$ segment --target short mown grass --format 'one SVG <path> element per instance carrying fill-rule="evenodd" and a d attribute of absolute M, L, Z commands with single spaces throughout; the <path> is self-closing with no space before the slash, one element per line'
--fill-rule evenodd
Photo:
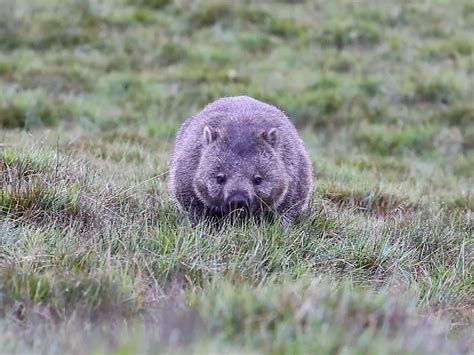
<path fill-rule="evenodd" d="M 416 2 L 324 1 L 227 2 L 219 0 L 27 1 L 0 1 L 0 287 L 0 348 L 9 353 L 261 353 L 468 354 L 473 347 L 474 271 L 473 175 L 474 153 L 472 57 L 473 7 L 468 0 Z M 168 164 L 175 134 L 183 120 L 219 96 L 247 94 L 279 106 L 299 128 L 313 163 L 315 187 L 309 211 L 287 230 L 276 221 L 192 225 L 169 200 L 167 183 Z"/>

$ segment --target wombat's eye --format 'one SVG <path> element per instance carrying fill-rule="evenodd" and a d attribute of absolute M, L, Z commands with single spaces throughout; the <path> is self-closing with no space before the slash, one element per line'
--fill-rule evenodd
<path fill-rule="evenodd" d="M 262 182 L 263 178 L 261 176 L 257 175 L 256 175 L 253 180 L 253 181 L 255 185 L 260 185 Z"/>
<path fill-rule="evenodd" d="M 216 182 L 221 185 L 225 183 L 225 175 L 223 174 L 218 174 L 216 177 Z"/>

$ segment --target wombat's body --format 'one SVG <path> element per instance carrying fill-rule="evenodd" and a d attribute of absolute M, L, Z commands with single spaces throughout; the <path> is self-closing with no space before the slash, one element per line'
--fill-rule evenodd
<path fill-rule="evenodd" d="M 172 198 L 177 202 L 180 209 L 189 213 L 192 219 L 196 221 L 203 217 L 212 216 L 222 217 L 236 210 L 246 210 L 250 216 L 257 216 L 266 211 L 274 211 L 282 215 L 285 221 L 289 222 L 300 213 L 307 208 L 312 188 L 312 171 L 310 161 L 296 130 L 284 113 L 273 106 L 245 96 L 222 98 L 206 106 L 201 112 L 185 121 L 177 135 L 170 170 L 170 187 Z"/>

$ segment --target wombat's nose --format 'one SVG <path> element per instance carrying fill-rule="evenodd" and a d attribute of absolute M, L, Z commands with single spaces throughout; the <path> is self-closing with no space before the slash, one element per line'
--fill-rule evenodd
<path fill-rule="evenodd" d="M 236 194 L 231 195 L 229 199 L 228 198 L 228 203 L 232 210 L 239 209 L 248 208 L 249 204 L 249 200 L 248 199 L 244 194 L 240 193 L 236 193 Z"/>

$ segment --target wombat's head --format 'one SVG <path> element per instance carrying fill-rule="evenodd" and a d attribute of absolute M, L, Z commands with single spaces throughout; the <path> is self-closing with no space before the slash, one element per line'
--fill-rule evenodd
<path fill-rule="evenodd" d="M 258 215 L 262 210 L 275 208 L 281 203 L 287 191 L 289 179 L 282 161 L 278 153 L 279 135 L 278 128 L 264 128 L 256 130 L 254 127 L 238 125 L 234 126 L 230 125 L 218 129 L 207 126 L 203 129 L 202 138 L 202 149 L 198 169 L 194 179 L 194 190 L 204 205 L 217 213 L 225 215 L 235 210 L 244 210 L 253 216 Z"/>

